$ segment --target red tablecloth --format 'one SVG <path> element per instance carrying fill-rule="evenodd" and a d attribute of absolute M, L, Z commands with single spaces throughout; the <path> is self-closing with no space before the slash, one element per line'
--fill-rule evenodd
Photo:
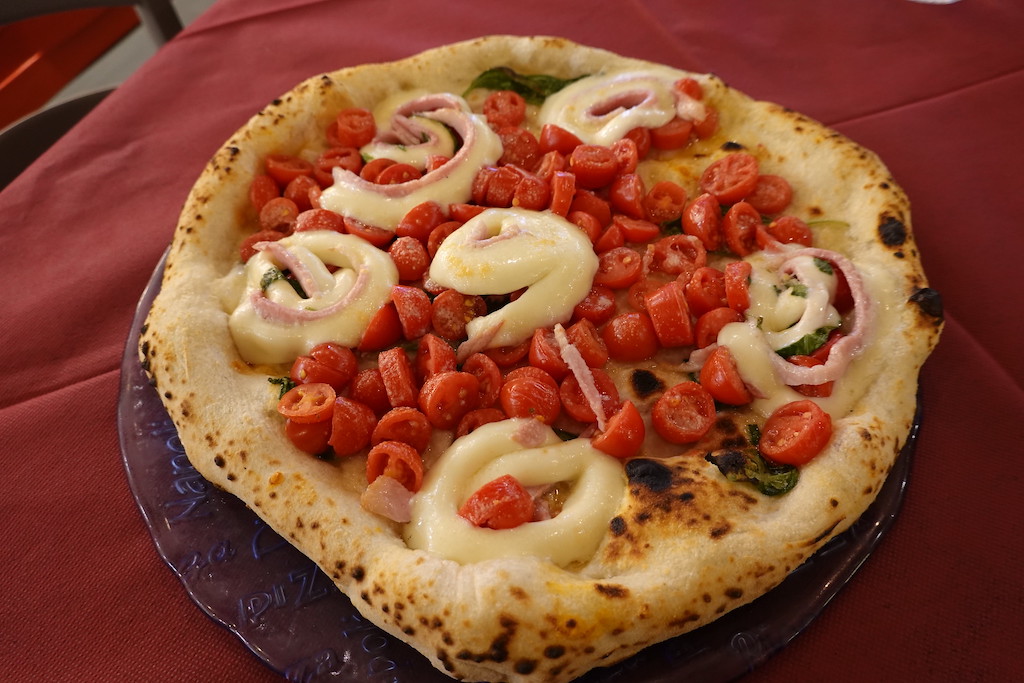
<path fill-rule="evenodd" d="M 222 0 L 161 51 L 0 196 L 2 388 L 0 403 L 2 559 L 0 563 L 0 677 L 5 680 L 272 681 L 280 678 L 194 605 L 158 555 L 128 486 L 120 455 L 115 418 L 122 353 L 137 299 L 171 236 L 180 205 L 210 154 L 252 113 L 307 75 L 365 62 L 397 58 L 433 46 L 490 33 L 552 34 L 696 71 L 711 71 L 753 96 L 779 101 L 835 127 L 881 155 L 912 198 L 914 227 L 932 284 L 944 297 L 947 325 L 942 342 L 922 374 L 923 423 L 903 510 L 872 558 L 808 629 L 750 676 L 755 680 L 1011 680 L 1024 675 L 1017 642 L 1024 629 L 1024 584 L 1020 570 L 1024 356 L 1016 347 L 1024 336 L 1020 263 L 1024 242 L 1020 208 L 1024 74 L 1024 4 L 1002 0 L 969 0 L 947 5 L 899 0 L 863 0 L 857 3 L 631 0 L 604 3 L 522 0 L 517 3 L 275 0 Z"/>

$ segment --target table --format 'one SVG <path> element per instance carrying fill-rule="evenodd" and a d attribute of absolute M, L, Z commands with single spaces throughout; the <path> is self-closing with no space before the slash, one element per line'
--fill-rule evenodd
<path fill-rule="evenodd" d="M 221 0 L 166 46 L 63 140 L 0 194 L 0 262 L 5 283 L 0 330 L 3 350 L 0 434 L 4 455 L 0 512 L 3 528 L 0 667 L 4 680 L 272 681 L 281 679 L 196 608 L 158 555 L 129 490 L 119 451 L 115 417 L 122 352 L 138 297 L 171 237 L 181 203 L 209 156 L 250 114 L 306 76 L 364 62 L 395 59 L 429 47 L 489 33 L 552 34 L 696 71 L 712 71 L 755 97 L 778 101 L 825 122 L 879 153 L 912 199 L 915 233 L 933 286 L 944 295 L 945 335 L 920 377 L 923 423 L 903 510 L 869 561 L 808 629 L 752 674 L 750 680 L 1010 680 L 1024 674 L 1016 642 L 1024 626 L 1024 584 L 1020 572 L 1021 421 L 1024 416 L 1024 318 L 1019 256 L 1024 245 L 1019 200 L 1024 143 L 1019 120 L 1024 101 L 1024 4 L 993 0 L 966 0 L 953 4 L 876 0 L 855 3 L 632 0 L 606 3 L 523 0 L 517 3 L 276 0 Z"/>

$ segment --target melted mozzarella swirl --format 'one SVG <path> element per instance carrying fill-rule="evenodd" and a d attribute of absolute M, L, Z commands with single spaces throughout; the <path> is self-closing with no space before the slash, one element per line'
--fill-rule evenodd
<path fill-rule="evenodd" d="M 472 295 L 501 295 L 527 288 L 520 297 L 488 315 L 471 320 L 467 326 L 467 348 L 479 349 L 515 345 L 532 336 L 535 330 L 568 320 L 574 307 L 587 295 L 599 262 L 588 237 L 576 226 L 555 214 L 514 209 L 489 209 L 470 220 L 443 241 L 430 266 L 430 279 L 442 286 Z"/>
<path fill-rule="evenodd" d="M 257 252 L 245 265 L 245 291 L 229 319 L 229 330 L 243 359 L 251 363 L 286 363 L 307 352 L 318 343 L 332 341 L 348 346 L 356 346 L 373 315 L 389 300 L 391 289 L 398 281 L 397 269 L 388 254 L 357 237 L 329 231 L 296 232 L 278 241 L 256 244 Z M 279 274 L 288 270 L 307 295 L 303 297 Z"/>
<path fill-rule="evenodd" d="M 524 447 L 521 435 L 524 430 L 537 430 L 533 420 L 521 418 L 488 424 L 457 440 L 429 470 L 422 489 L 412 499 L 412 522 L 404 528 L 406 541 L 411 548 L 431 551 L 456 562 L 467 563 L 502 557 L 531 556 L 549 559 L 560 567 L 587 560 L 596 550 L 621 502 L 626 486 L 625 474 L 620 462 L 592 447 L 588 438 L 562 442 L 549 427 L 541 425 L 544 432 L 536 445 L 529 443 Z M 512 529 L 496 530 L 476 527 L 457 514 L 458 507 L 483 484 L 508 473 L 526 487 L 572 481 L 573 489 L 559 513 L 553 518 L 524 524 Z"/>

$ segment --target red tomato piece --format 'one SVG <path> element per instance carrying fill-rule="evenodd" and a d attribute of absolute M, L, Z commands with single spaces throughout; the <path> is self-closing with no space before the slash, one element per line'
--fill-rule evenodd
<path fill-rule="evenodd" d="M 418 344 L 415 365 L 417 377 L 422 382 L 433 375 L 442 372 L 456 370 L 457 366 L 455 350 L 446 342 L 436 335 L 429 333 L 422 336 Z"/>
<path fill-rule="evenodd" d="M 464 223 L 475 217 L 484 211 L 486 207 L 473 204 L 459 203 L 453 203 L 449 205 L 449 214 L 452 219 L 460 223 Z"/>
<path fill-rule="evenodd" d="M 503 379 L 499 366 L 492 358 L 483 353 L 476 353 L 469 356 L 463 364 L 462 371 L 472 374 L 477 378 L 479 385 L 479 399 L 476 404 L 481 408 L 488 408 L 494 405 L 498 400 Z"/>
<path fill-rule="evenodd" d="M 594 249 L 596 253 L 600 254 L 625 245 L 625 238 L 619 225 L 613 222 L 600 236 L 594 244 Z"/>
<path fill-rule="evenodd" d="M 315 179 L 309 176 L 299 176 L 289 182 L 282 194 L 283 197 L 290 199 L 295 203 L 300 212 L 308 210 L 312 207 L 310 200 L 310 191 L 314 189 L 319 189 L 319 184 Z"/>
<path fill-rule="evenodd" d="M 644 159 L 648 154 L 652 145 L 651 138 L 651 134 L 649 128 L 637 127 L 627 132 L 624 137 L 633 141 L 636 146 L 639 159 Z"/>
<path fill-rule="evenodd" d="M 316 208 L 304 211 L 297 216 L 293 228 L 295 232 L 318 230 L 328 230 L 341 233 L 345 231 L 345 223 L 344 219 L 341 215 L 325 209 Z"/>
<path fill-rule="evenodd" d="M 357 370 L 357 361 L 353 352 L 348 348 L 332 342 L 326 342 L 316 346 L 311 350 L 310 355 L 297 357 L 291 369 L 290 376 L 293 381 L 300 384 L 321 382 L 329 384 L 337 392 L 345 388 L 353 378 Z"/>
<path fill-rule="evenodd" d="M 682 215 L 682 226 L 685 233 L 697 237 L 708 251 L 717 251 L 721 246 L 722 241 L 721 226 L 721 209 L 718 200 L 712 195 L 707 192 L 695 198 L 686 208 Z"/>
<path fill-rule="evenodd" d="M 383 441 L 373 446 L 367 456 L 366 471 L 368 485 L 381 476 L 388 476 L 399 482 L 408 490 L 412 492 L 418 491 L 422 485 L 424 470 L 422 459 L 419 453 L 410 445 L 397 441 Z"/>
<path fill-rule="evenodd" d="M 716 342 L 721 329 L 726 325 L 735 322 L 743 322 L 744 318 L 742 314 L 730 307 L 721 307 L 710 310 L 699 317 L 696 322 L 694 340 L 697 348 L 704 348 Z"/>
<path fill-rule="evenodd" d="M 264 160 L 266 171 L 281 187 L 287 186 L 291 181 L 300 176 L 313 176 L 313 165 L 309 162 L 296 156 L 284 154 L 268 154 Z"/>
<path fill-rule="evenodd" d="M 596 421 L 596 415 L 591 405 L 583 393 L 578 378 L 573 374 L 569 374 L 562 382 L 559 388 L 559 397 L 563 408 L 570 417 L 578 421 L 590 423 Z M 616 385 L 607 373 L 598 368 L 594 368 L 590 371 L 601 398 L 602 410 L 607 417 L 613 414 L 619 409 L 621 402 Z"/>
<path fill-rule="evenodd" d="M 250 202 L 257 212 L 260 212 L 264 205 L 272 199 L 280 196 L 280 190 L 275 180 L 271 176 L 264 174 L 255 176 L 250 185 L 249 196 Z"/>
<path fill-rule="evenodd" d="M 522 172 L 513 166 L 501 166 L 489 177 L 484 203 L 488 206 L 492 207 L 505 208 L 511 206 L 517 189 L 523 178 Z"/>
<path fill-rule="evenodd" d="M 655 403 L 652 409 L 652 423 L 657 433 L 667 441 L 677 444 L 686 444 L 698 441 L 710 431 L 716 420 L 716 411 L 713 397 L 706 389 L 696 382 L 683 382 L 668 389 Z"/>
<path fill-rule="evenodd" d="M 620 459 L 628 459 L 638 455 L 643 444 L 646 430 L 643 418 L 633 402 L 627 400 L 607 422 L 605 430 L 599 433 L 591 439 L 591 443 L 596 449 Z"/>
<path fill-rule="evenodd" d="M 722 229 L 726 245 L 734 254 L 742 257 L 750 254 L 757 249 L 757 231 L 762 226 L 760 214 L 748 202 L 741 201 L 730 207 L 722 221 Z"/>
<path fill-rule="evenodd" d="M 663 225 L 680 219 L 687 202 L 687 191 L 677 183 L 667 180 L 663 180 L 656 183 L 646 194 L 642 202 L 645 217 L 650 221 L 659 225 Z"/>
<path fill-rule="evenodd" d="M 792 199 L 792 187 L 786 179 L 779 175 L 759 175 L 754 189 L 746 199 L 759 212 L 763 214 L 772 214 L 781 212 L 788 207 Z"/>
<path fill-rule="evenodd" d="M 394 407 L 404 406 L 413 407 L 417 406 L 417 391 L 414 375 L 411 364 L 404 349 L 396 347 L 378 353 L 378 364 L 390 404 Z"/>
<path fill-rule="evenodd" d="M 430 298 L 425 292 L 417 287 L 395 285 L 392 289 L 391 297 L 396 309 L 404 338 L 408 340 L 416 340 L 429 332 L 432 322 L 432 310 Z"/>
<path fill-rule="evenodd" d="M 542 154 L 546 154 L 552 151 L 556 151 L 562 155 L 566 156 L 570 155 L 573 150 L 583 142 L 576 135 L 565 129 L 554 124 L 544 124 L 541 129 L 539 140 L 539 149 Z"/>
<path fill-rule="evenodd" d="M 623 289 L 627 288 L 639 279 L 642 273 L 643 261 L 641 255 L 632 249 L 623 246 L 611 249 L 600 254 L 597 272 L 594 277 L 594 284 L 603 285 L 616 289 Z"/>
<path fill-rule="evenodd" d="M 628 362 L 646 360 L 654 356 L 659 347 L 656 331 L 650 318 L 645 312 L 628 312 L 614 316 L 602 330 L 602 337 L 608 349 L 611 358 Z"/>
<path fill-rule="evenodd" d="M 600 326 L 612 318 L 616 309 L 616 302 L 614 292 L 607 285 L 594 284 L 586 296 L 573 309 L 573 319 L 587 319 L 596 326 Z"/>
<path fill-rule="evenodd" d="M 365 163 L 358 149 L 354 147 L 332 147 L 320 155 L 314 163 L 314 177 L 322 187 L 328 187 L 334 184 L 333 168 L 340 168 L 358 175 Z"/>
<path fill-rule="evenodd" d="M 687 346 L 693 343 L 694 332 L 689 309 L 682 285 L 677 281 L 672 281 L 658 288 L 645 297 L 645 307 L 653 325 L 658 341 L 662 347 L 670 347 Z"/>
<path fill-rule="evenodd" d="M 715 308 L 727 306 L 727 299 L 724 273 L 716 268 L 705 266 L 696 270 L 685 285 L 684 291 L 691 313 L 698 317 Z"/>
<path fill-rule="evenodd" d="M 262 230 L 245 238 L 240 245 L 239 250 L 239 255 L 242 262 L 247 262 L 256 252 L 255 245 L 263 242 L 280 240 L 286 236 L 284 232 L 273 230 Z"/>
<path fill-rule="evenodd" d="M 347 385 L 358 371 L 358 362 L 353 351 L 349 348 L 333 342 L 325 342 L 316 345 L 310 351 L 310 356 L 319 362 L 335 370 L 343 377 L 342 384 Z"/>
<path fill-rule="evenodd" d="M 289 419 L 285 423 L 285 434 L 296 448 L 306 453 L 318 455 L 328 451 L 332 425 L 330 419 L 315 423 L 299 423 Z"/>
<path fill-rule="evenodd" d="M 260 211 L 259 218 L 261 229 L 266 230 L 275 230 L 287 233 L 291 231 L 299 213 L 299 208 L 293 200 L 283 197 L 277 197 L 267 202 Z"/>
<path fill-rule="evenodd" d="M 600 236 L 602 231 L 602 226 L 598 219 L 592 214 L 585 211 L 575 210 L 570 210 L 566 217 L 568 221 L 576 225 L 585 232 L 592 243 L 596 243 Z"/>
<path fill-rule="evenodd" d="M 569 209 L 569 213 L 576 211 L 584 211 L 591 214 L 597 218 L 600 224 L 604 226 L 610 223 L 612 219 L 612 208 L 610 203 L 593 192 L 589 190 L 578 188 L 575 192 L 572 202 Z"/>
<path fill-rule="evenodd" d="M 765 227 L 766 232 L 775 240 L 782 243 L 794 243 L 812 247 L 813 235 L 808 225 L 798 217 L 787 215 L 775 219 Z"/>
<path fill-rule="evenodd" d="M 507 126 L 498 129 L 497 133 L 502 143 L 503 151 L 499 161 L 500 165 L 513 165 L 531 172 L 537 165 L 541 157 L 540 147 L 537 139 L 532 132 L 517 126 Z"/>
<path fill-rule="evenodd" d="M 502 410 L 510 417 L 519 417 L 536 418 L 549 425 L 555 421 L 561 412 L 561 406 L 557 385 L 552 379 L 549 383 L 536 377 L 522 374 L 511 378 L 507 377 L 501 388 L 499 399 Z"/>
<path fill-rule="evenodd" d="M 539 381 L 547 385 L 553 389 L 557 390 L 558 384 L 556 380 L 547 372 L 535 366 L 527 365 L 510 370 L 505 376 L 504 381 L 508 382 L 519 378 L 526 377 Z"/>
<path fill-rule="evenodd" d="M 447 220 L 444 210 L 436 201 L 425 201 L 415 206 L 409 210 L 395 228 L 395 232 L 399 237 L 406 236 L 412 237 L 425 244 L 431 231 Z"/>
<path fill-rule="evenodd" d="M 750 263 L 745 261 L 736 261 L 726 265 L 724 273 L 724 280 L 727 306 L 741 313 L 745 312 L 750 304 L 749 286 L 752 267 Z"/>
<path fill-rule="evenodd" d="M 418 405 L 432 425 L 441 429 L 453 429 L 465 414 L 478 407 L 480 392 L 479 382 L 476 376 L 468 372 L 449 371 L 435 374 L 426 379 L 419 393 Z"/>
<path fill-rule="evenodd" d="M 694 128 L 692 120 L 676 117 L 664 125 L 651 129 L 651 142 L 653 147 L 660 150 L 673 150 L 685 147 L 688 143 Z"/>
<path fill-rule="evenodd" d="M 300 384 L 292 388 L 282 396 L 277 405 L 277 411 L 285 417 L 295 422 L 306 424 L 324 421 L 330 418 L 332 413 L 336 392 L 329 384 L 319 382 L 315 383 Z"/>
<path fill-rule="evenodd" d="M 435 297 L 432 304 L 432 324 L 435 331 L 438 335 L 449 341 L 456 341 L 467 338 L 466 326 L 469 321 L 476 317 L 486 314 L 486 304 L 482 297 L 474 295 L 464 295 L 454 290 L 446 290 Z"/>
<path fill-rule="evenodd" d="M 400 282 L 413 282 L 421 279 L 429 266 L 430 258 L 427 251 L 422 242 L 410 236 L 403 236 L 397 238 L 388 248 L 388 252 L 397 268 Z"/>
<path fill-rule="evenodd" d="M 360 148 L 372 141 L 376 134 L 376 122 L 371 112 L 367 109 L 354 107 L 342 110 L 337 116 L 335 121 L 329 132 L 328 136 L 331 146 Z"/>
<path fill-rule="evenodd" d="M 410 164 L 404 163 L 395 163 L 382 170 L 378 175 L 375 182 L 382 185 L 401 184 L 418 179 L 422 176 L 422 172 L 416 167 Z"/>
<path fill-rule="evenodd" d="M 356 401 L 367 406 L 376 415 L 382 415 L 392 408 L 391 407 L 381 373 L 378 368 L 366 368 L 356 373 L 352 380 L 350 387 L 351 398 Z"/>
<path fill-rule="evenodd" d="M 550 184 L 553 177 L 556 172 L 566 172 L 567 161 L 565 155 L 555 150 L 551 150 L 544 152 L 534 172 L 539 177 L 546 182 Z"/>
<path fill-rule="evenodd" d="M 357 347 L 361 351 L 377 351 L 392 346 L 402 338 L 402 327 L 395 303 L 389 302 L 379 309 L 371 319 Z"/>
<path fill-rule="evenodd" d="M 752 401 L 753 397 L 743 381 L 740 375 L 734 359 L 727 346 L 719 346 L 714 349 L 705 361 L 699 374 L 700 383 L 713 397 L 718 402 L 730 405 L 744 405 Z"/>
<path fill-rule="evenodd" d="M 562 358 L 558 344 L 551 329 L 541 328 L 535 331 L 532 337 L 528 355 L 530 364 L 545 371 L 558 381 L 568 373 L 568 366 Z"/>
<path fill-rule="evenodd" d="M 609 361 L 609 353 L 606 345 L 595 325 L 591 320 L 583 318 L 570 326 L 566 331 L 568 340 L 579 352 L 589 367 L 594 368 L 602 367 Z"/>
<path fill-rule="evenodd" d="M 575 174 L 577 186 L 589 189 L 595 189 L 603 187 L 609 184 L 618 172 L 618 160 L 611 148 L 600 145 L 582 144 L 574 148 L 568 158 L 568 166 L 570 171 Z"/>
<path fill-rule="evenodd" d="M 526 101 L 522 96 L 511 90 L 499 90 L 490 93 L 484 101 L 482 111 L 490 126 L 498 128 L 521 125 L 525 119 L 526 109 Z"/>
<path fill-rule="evenodd" d="M 661 239 L 654 244 L 650 266 L 652 270 L 672 275 L 685 282 L 700 268 L 705 267 L 707 260 L 707 252 L 702 242 L 691 235 L 671 235 Z"/>
<path fill-rule="evenodd" d="M 566 216 L 569 211 L 576 189 L 576 178 L 574 174 L 566 171 L 555 171 L 551 179 L 551 203 L 549 209 L 557 215 Z"/>
<path fill-rule="evenodd" d="M 615 215 L 613 221 L 620 229 L 626 242 L 639 243 L 649 242 L 661 234 L 661 228 L 656 224 L 643 218 L 635 218 L 625 215 Z"/>
<path fill-rule="evenodd" d="M 550 201 L 551 191 L 549 183 L 532 173 L 524 172 L 515 190 L 511 202 L 512 206 L 527 210 L 540 211 L 547 207 Z"/>
<path fill-rule="evenodd" d="M 756 157 L 748 153 L 738 152 L 726 156 L 714 162 L 707 167 L 700 178 L 699 184 L 703 192 L 713 195 L 721 204 L 732 204 L 741 200 L 753 192 L 759 176 L 759 165 Z"/>
<path fill-rule="evenodd" d="M 831 416 L 813 401 L 805 399 L 789 403 L 780 407 L 771 414 L 762 429 L 758 449 L 764 457 L 774 462 L 793 465 L 803 465 L 818 455 L 824 449 L 832 435 Z"/>
<path fill-rule="evenodd" d="M 636 142 L 632 138 L 624 137 L 612 143 L 611 148 L 618 161 L 618 173 L 622 175 L 635 173 L 639 162 L 640 157 Z"/>
<path fill-rule="evenodd" d="M 827 397 L 831 396 L 834 386 L 834 380 L 817 385 L 805 384 L 791 387 L 796 391 L 804 396 L 813 397 Z M 798 355 L 794 355 L 787 358 L 787 361 L 795 365 L 803 367 L 811 367 L 823 365 L 825 360 L 816 356 Z"/>
<path fill-rule="evenodd" d="M 368 447 L 373 429 L 377 422 L 377 416 L 371 408 L 358 400 L 340 396 L 335 399 L 331 420 L 332 424 L 332 433 L 329 443 L 337 455 L 342 456 L 353 455 Z"/>
<path fill-rule="evenodd" d="M 456 439 L 468 434 L 485 424 L 504 420 L 507 416 L 498 408 L 479 408 L 469 412 L 460 420 L 455 433 Z"/>
<path fill-rule="evenodd" d="M 702 140 L 710 138 L 717 131 L 720 116 L 718 110 L 709 106 L 706 109 L 705 117 L 701 120 L 694 123 L 694 132 L 697 138 Z"/>
<path fill-rule="evenodd" d="M 682 94 L 697 100 L 703 99 L 703 87 L 694 79 L 687 76 L 676 81 L 673 85 L 675 90 Z"/>
<path fill-rule="evenodd" d="M 381 173 L 391 166 L 398 162 L 388 158 L 377 158 L 369 161 L 363 165 L 359 172 L 360 177 L 369 182 L 377 183 Z"/>
<path fill-rule="evenodd" d="M 427 240 L 427 251 L 429 259 L 433 259 L 438 249 L 443 241 L 463 224 L 461 221 L 454 220 L 452 221 L 447 221 L 435 227 L 430 233 Z"/>
<path fill-rule="evenodd" d="M 371 444 L 376 445 L 384 441 L 398 441 L 412 446 L 418 453 L 422 453 L 428 446 L 431 438 L 432 428 L 426 416 L 414 407 L 403 406 L 394 408 L 384 414 L 374 428 L 371 437 Z"/>
<path fill-rule="evenodd" d="M 362 238 L 374 246 L 382 249 L 386 248 L 395 237 L 394 233 L 388 230 L 375 226 L 369 225 L 352 218 L 345 218 L 345 229 L 347 233 Z"/>
<path fill-rule="evenodd" d="M 507 473 L 485 484 L 471 495 L 459 508 L 458 514 L 476 527 L 482 527 L 494 529 L 511 529 L 531 521 L 533 517 L 534 505 L 533 499 L 519 481 Z"/>
<path fill-rule="evenodd" d="M 500 367 L 508 367 L 517 363 L 527 357 L 532 339 L 528 339 L 516 345 L 492 348 L 484 350 L 483 353 L 493 360 Z"/>

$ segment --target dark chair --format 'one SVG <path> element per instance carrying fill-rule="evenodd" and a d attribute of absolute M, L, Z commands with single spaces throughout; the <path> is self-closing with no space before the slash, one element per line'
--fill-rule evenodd
<path fill-rule="evenodd" d="M 110 93 L 112 88 L 90 93 L 47 107 L 12 124 L 0 132 L 0 191 L 6 186 Z M 142 22 L 158 45 L 165 43 L 183 29 L 181 21 L 169 0 L 1 0 L 0 5 L 0 24 L 7 23 L 41 15 L 84 8 L 133 5 L 140 16 Z"/>

